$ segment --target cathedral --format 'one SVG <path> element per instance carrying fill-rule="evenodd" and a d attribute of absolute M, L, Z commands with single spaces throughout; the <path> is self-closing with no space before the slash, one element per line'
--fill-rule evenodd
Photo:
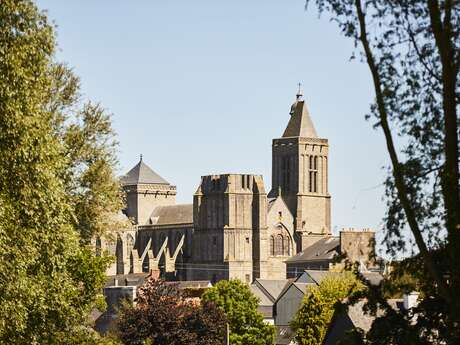
<path fill-rule="evenodd" d="M 109 270 L 108 275 L 138 273 L 159 270 L 170 279 L 183 280 L 207 280 L 214 282 L 224 279 L 238 278 L 249 283 L 256 279 L 287 279 L 286 261 L 322 240 L 331 238 L 331 198 L 328 188 L 328 140 L 318 136 L 302 95 L 299 90 L 291 107 L 286 127 L 281 137 L 272 140 L 272 185 L 269 191 L 261 175 L 233 174 L 204 175 L 193 197 L 193 204 L 175 204 L 176 187 L 152 170 L 142 159 L 120 180 L 126 196 L 126 208 L 123 216 L 130 220 L 131 225 L 122 227 L 115 232 L 113 238 L 97 238 L 95 246 L 100 249 L 106 249 L 116 256 L 116 261 Z"/>

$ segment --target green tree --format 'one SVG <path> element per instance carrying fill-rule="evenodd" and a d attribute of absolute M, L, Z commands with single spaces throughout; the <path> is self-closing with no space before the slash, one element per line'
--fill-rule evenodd
<path fill-rule="evenodd" d="M 418 318 L 417 322 L 422 328 L 422 319 L 425 324 L 416 338 L 422 343 L 429 341 L 459 342 L 460 300 L 458 293 L 460 285 L 460 204 L 459 169 L 459 127 L 460 79 L 460 2 L 449 0 L 314 0 L 320 11 L 330 13 L 344 35 L 354 40 L 362 61 L 368 64 L 376 96 L 367 119 L 373 119 L 375 128 L 382 129 L 391 163 L 386 184 L 387 213 L 385 219 L 385 241 L 388 253 L 393 255 L 411 247 L 413 240 L 419 253 L 419 263 L 415 275 L 423 275 L 425 281 L 433 282 L 424 295 L 425 299 L 436 300 L 442 307 L 438 310 L 430 308 L 421 313 L 427 318 Z M 450 332 L 432 331 L 440 319 L 452 327 Z M 398 343 L 402 338 L 396 336 L 389 343 Z M 385 304 L 384 299 L 380 299 L 379 304 Z M 413 321 L 405 323 L 410 328 Z M 406 236 L 409 228 L 411 237 Z M 430 318 L 433 324 L 426 323 Z M 429 317 L 430 309 L 434 314 Z"/>
<path fill-rule="evenodd" d="M 97 258 L 87 244 L 93 233 L 102 233 L 107 226 L 107 212 L 115 211 L 121 203 L 112 170 L 115 163 L 113 152 L 114 143 L 109 118 L 98 106 L 91 105 L 81 106 L 78 80 L 67 67 L 54 61 L 55 41 L 54 32 L 45 15 L 30 0 L 4 0 L 0 7 L 0 154 L 2 158 L 0 162 L 0 342 L 19 344 L 51 344 L 94 343 L 101 340 L 88 326 L 88 316 L 93 307 L 102 303 L 101 289 L 105 280 L 105 270 L 110 258 L 103 256 Z"/>
<path fill-rule="evenodd" d="M 219 345 L 223 344 L 226 328 L 226 322 L 223 312 L 212 303 L 208 302 L 200 303 L 194 299 L 186 298 L 174 283 L 157 280 L 151 278 L 140 288 L 136 306 L 125 305 L 121 308 L 117 322 L 115 332 L 124 344 L 131 345 L 151 344 L 160 345 Z"/>
<path fill-rule="evenodd" d="M 328 326 L 332 319 L 336 305 L 341 303 L 345 299 L 362 290 L 364 287 L 356 277 L 350 272 L 344 272 L 340 275 L 331 275 L 327 277 L 316 287 L 311 288 L 305 296 L 301 306 L 292 322 L 289 326 L 296 332 L 295 339 L 301 345 L 312 345 L 321 344 L 324 339 Z"/>
<path fill-rule="evenodd" d="M 257 311 L 258 305 L 258 300 L 252 293 L 248 285 L 237 279 L 230 280 L 222 280 L 203 294 L 202 299 L 205 302 L 213 302 L 224 311 L 228 321 L 230 330 L 230 345 L 273 345 L 275 336 L 275 330 L 273 326 L 266 324 L 263 320 L 263 316 Z"/>

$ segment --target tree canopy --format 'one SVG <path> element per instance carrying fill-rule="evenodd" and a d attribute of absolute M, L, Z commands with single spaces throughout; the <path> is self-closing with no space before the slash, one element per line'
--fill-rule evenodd
<path fill-rule="evenodd" d="M 80 96 L 78 79 L 68 67 L 53 60 L 56 47 L 54 28 L 49 23 L 44 12 L 39 11 L 31 0 L 4 0 L 0 7 L 0 154 L 2 158 L 0 162 L 0 342 L 19 344 L 53 344 L 92 343 L 100 340 L 88 326 L 88 316 L 93 307 L 102 303 L 101 289 L 105 280 L 105 270 L 110 259 L 106 256 L 96 257 L 88 244 L 92 234 L 102 233 L 110 227 L 108 213 L 117 211 L 122 207 L 119 188 L 113 172 L 116 161 L 114 153 L 115 142 L 109 116 L 98 104 L 83 103 Z"/>
<path fill-rule="evenodd" d="M 271 345 L 274 343 L 275 331 L 274 327 L 265 323 L 262 315 L 258 311 L 258 300 L 252 293 L 248 285 L 237 279 L 222 280 L 203 294 L 202 299 L 205 302 L 211 302 L 216 304 L 220 309 L 224 311 L 228 321 L 230 330 L 230 344 L 235 345 Z"/>
<path fill-rule="evenodd" d="M 327 329 L 332 319 L 336 305 L 341 303 L 345 299 L 362 290 L 364 287 L 356 277 L 350 272 L 344 272 L 339 275 L 330 275 L 323 279 L 319 285 L 311 288 L 305 296 L 301 306 L 292 322 L 290 326 L 295 333 L 295 338 L 299 345 L 312 345 L 321 344 L 324 339 Z"/>
<path fill-rule="evenodd" d="M 212 303 L 208 302 L 201 303 L 196 299 L 186 298 L 178 289 L 176 284 L 151 278 L 140 288 L 136 306 L 126 305 L 120 310 L 115 332 L 124 344 L 133 345 L 148 343 L 158 345 L 184 345 L 188 344 L 205 345 L 223 345 L 226 329 L 226 321 L 223 312 Z"/>
<path fill-rule="evenodd" d="M 445 321 L 445 326 L 452 327 L 450 332 L 439 331 L 431 332 L 429 323 L 424 325 L 417 337 L 422 344 L 427 341 L 455 343 L 459 341 L 458 326 L 460 319 L 460 299 L 457 292 L 460 286 L 460 216 L 459 159 L 459 125 L 460 83 L 459 79 L 460 59 L 460 7 L 459 1 L 443 0 L 310 0 L 316 3 L 321 13 L 328 13 L 345 36 L 354 40 L 361 61 L 367 63 L 372 79 L 375 97 L 367 117 L 384 135 L 391 164 L 385 184 L 387 205 L 384 242 L 388 253 L 392 255 L 400 254 L 409 249 L 419 253 L 417 257 L 418 265 L 411 265 L 414 275 L 423 275 L 426 305 L 433 305 L 428 302 L 436 300 L 440 308 L 430 308 L 419 312 L 427 317 L 417 319 L 418 325 L 431 319 L 433 328 L 438 327 L 440 319 Z M 388 344 L 397 344 L 403 338 L 395 337 Z M 406 319 L 405 329 L 412 327 L 410 322 Z M 384 298 L 378 302 L 385 305 Z M 401 327 L 402 322 L 394 324 Z"/>

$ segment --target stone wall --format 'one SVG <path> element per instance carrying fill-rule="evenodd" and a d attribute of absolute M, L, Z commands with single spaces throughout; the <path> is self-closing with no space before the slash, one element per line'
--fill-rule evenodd
<path fill-rule="evenodd" d="M 362 229 L 362 230 L 350 228 L 348 229 L 343 229 L 340 233 L 340 248 L 341 252 L 346 254 L 348 258 L 351 262 L 358 262 L 362 263 L 367 267 L 375 266 L 375 232 L 371 229 Z"/>

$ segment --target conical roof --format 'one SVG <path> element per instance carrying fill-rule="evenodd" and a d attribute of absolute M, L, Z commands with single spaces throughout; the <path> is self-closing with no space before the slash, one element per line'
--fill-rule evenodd
<path fill-rule="evenodd" d="M 131 169 L 128 173 L 121 178 L 121 183 L 124 185 L 147 184 L 167 184 L 167 185 L 171 184 L 164 179 L 154 171 L 146 164 L 141 159 L 138 164 Z"/>
<path fill-rule="evenodd" d="M 317 133 L 310 116 L 306 105 L 304 100 L 298 100 L 291 106 L 291 117 L 282 137 L 297 137 L 316 138 L 318 137 Z"/>

